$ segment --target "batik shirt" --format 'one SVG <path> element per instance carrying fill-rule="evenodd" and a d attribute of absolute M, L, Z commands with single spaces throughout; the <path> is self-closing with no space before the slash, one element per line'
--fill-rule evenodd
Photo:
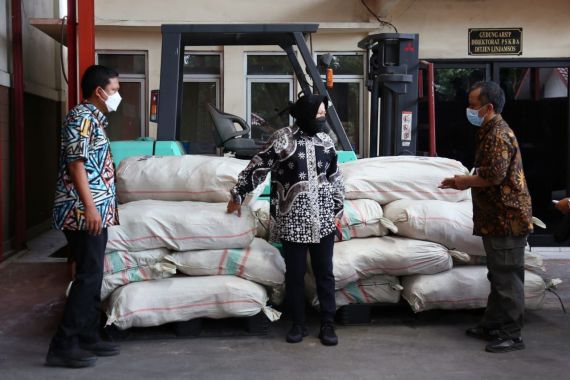
<path fill-rule="evenodd" d="M 113 225 L 118 224 L 118 215 L 116 201 L 114 170 L 109 141 L 106 136 L 105 132 L 108 122 L 104 114 L 92 104 L 85 102 L 74 107 L 68 114 L 63 124 L 61 133 L 59 166 L 53 214 L 53 225 L 55 229 L 70 230 L 86 230 L 85 213 L 85 208 L 73 183 L 67 165 L 77 160 L 83 160 L 85 167 L 89 187 L 95 206 L 101 215 L 103 228 Z"/>
<path fill-rule="evenodd" d="M 482 236 L 524 236 L 533 231 L 531 199 L 526 182 L 519 145 L 513 132 L 501 116 L 498 115 L 483 125 L 477 135 L 477 148 L 475 160 L 475 165 L 478 175 L 494 185 L 487 187 L 472 188 L 474 228 L 474 234 Z"/>
<path fill-rule="evenodd" d="M 337 164 L 337 156 L 333 141 L 325 132 L 310 136 L 301 131 L 298 126 L 282 128 L 274 133 L 264 149 L 256 155 L 238 177 L 238 183 L 231 191 L 234 202 L 241 203 L 245 196 L 264 181 L 268 173 L 271 173 L 270 238 L 274 243 L 282 240 L 301 243 L 319 243 L 321 238 L 335 232 L 335 216 L 342 214 L 344 199 L 344 187 L 341 174 Z"/>

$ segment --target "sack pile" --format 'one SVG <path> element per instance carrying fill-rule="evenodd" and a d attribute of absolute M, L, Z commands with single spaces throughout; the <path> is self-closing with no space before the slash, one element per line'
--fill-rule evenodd
<path fill-rule="evenodd" d="M 369 224 L 371 214 L 379 220 L 383 228 L 372 233 L 368 227 L 365 233 L 343 233 L 343 241 L 335 242 L 333 262 L 337 293 L 337 308 L 352 303 L 397 303 L 401 294 L 415 312 L 432 309 L 485 308 L 489 290 L 482 238 L 473 235 L 471 192 L 437 188 L 444 178 L 468 174 L 468 170 L 459 162 L 452 159 L 408 156 L 397 156 L 364 159 L 341 164 L 346 190 L 347 203 L 343 219 L 353 220 L 354 215 Z M 545 282 L 539 274 L 545 272 L 541 258 L 533 254 L 527 246 L 525 254 L 526 281 L 525 288 L 527 307 L 536 309 L 542 305 L 546 288 Z M 314 287 L 314 278 L 310 275 L 306 278 L 308 300 L 314 305 L 318 304 Z"/>
<path fill-rule="evenodd" d="M 252 316 L 262 311 L 273 321 L 279 318 L 279 313 L 266 306 L 270 296 L 278 298 L 282 296 L 285 270 L 284 260 L 277 249 L 262 239 L 254 239 L 256 232 L 256 219 L 248 206 L 243 205 L 241 216 L 225 213 L 230 190 L 236 184 L 238 173 L 246 167 L 247 161 L 228 158 L 197 156 L 178 156 L 131 157 L 122 161 L 117 171 L 117 192 L 120 200 L 119 211 L 120 225 L 109 227 L 102 298 L 108 300 L 106 311 L 108 318 L 107 324 L 113 324 L 121 329 L 152 326 L 203 317 L 219 318 Z M 257 194 L 263 190 L 264 183 L 257 190 Z M 256 194 L 245 202 L 256 200 Z"/>

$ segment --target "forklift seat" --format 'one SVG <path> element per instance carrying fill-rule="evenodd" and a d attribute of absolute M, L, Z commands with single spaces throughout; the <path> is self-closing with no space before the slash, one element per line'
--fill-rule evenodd
<path fill-rule="evenodd" d="M 207 105 L 210 116 L 214 126 L 214 139 L 217 147 L 223 147 L 224 151 L 229 151 L 235 153 L 236 158 L 250 159 L 262 149 L 264 144 L 249 138 L 245 137 L 250 133 L 251 129 L 249 125 L 241 118 L 235 115 L 225 113 L 219 110 L 209 102 Z M 241 129 L 236 128 L 236 124 L 240 125 Z"/>

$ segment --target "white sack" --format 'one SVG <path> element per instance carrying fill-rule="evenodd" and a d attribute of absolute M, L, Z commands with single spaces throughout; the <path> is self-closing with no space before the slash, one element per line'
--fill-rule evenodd
<path fill-rule="evenodd" d="M 463 252 L 472 255 L 485 255 L 483 244 L 481 237 L 473 235 L 473 214 L 471 201 L 457 202 L 456 203 L 437 200 L 398 200 L 384 206 L 384 215 L 394 223 L 398 229 L 398 235 L 416 239 L 426 240 L 439 243 L 451 249 Z"/>
<path fill-rule="evenodd" d="M 104 300 L 117 288 L 130 283 L 144 281 L 154 280 L 171 277 L 176 273 L 176 266 L 167 262 L 160 262 L 152 264 L 133 267 L 114 273 L 104 275 L 101 290 L 101 299 Z"/>
<path fill-rule="evenodd" d="M 542 257 L 532 251 L 529 245 L 525 246 L 524 259 L 524 266 L 526 270 L 531 271 L 538 274 L 546 273 L 546 268 L 544 267 L 544 263 Z M 469 256 L 469 261 L 465 263 L 466 262 L 458 263 L 459 265 L 463 264 L 472 265 L 486 265 L 486 256 Z"/>
<path fill-rule="evenodd" d="M 263 200 L 259 199 L 254 202 L 252 202 L 249 206 L 255 218 L 256 224 L 256 237 L 263 238 L 261 239 L 269 240 L 270 232 L 270 204 L 269 200 Z"/>
<path fill-rule="evenodd" d="M 169 252 L 167 249 L 163 248 L 136 252 L 122 251 L 114 251 L 106 253 L 104 257 L 104 274 L 110 274 L 120 272 L 131 268 L 155 264 L 163 259 Z"/>
<path fill-rule="evenodd" d="M 436 157 L 398 156 L 390 156 L 364 159 L 348 162 L 340 165 L 344 180 L 347 199 L 374 199 L 383 205 L 399 199 L 433 199 L 454 202 L 470 199 L 471 195 L 470 191 L 459 191 L 451 189 L 439 189 L 438 186 L 444 178 L 456 175 L 465 175 L 469 174 L 468 170 L 458 161 L 451 159 Z"/>
<path fill-rule="evenodd" d="M 396 276 L 382 275 L 379 275 L 349 283 L 346 287 L 335 292 L 336 305 L 337 309 L 343 306 L 351 304 L 395 303 L 399 302 L 402 288 L 399 280 Z M 307 275 L 306 282 L 306 292 L 310 303 L 315 307 L 319 307 L 319 302 L 316 290 L 315 278 Z"/>
<path fill-rule="evenodd" d="M 487 278 L 487 268 L 480 266 L 455 267 L 450 271 L 432 275 L 415 275 L 401 278 L 403 289 L 402 297 L 407 300 L 414 312 L 419 312 L 434 309 L 470 309 L 486 307 L 488 297 L 490 293 L 490 284 Z M 527 309 L 540 309 L 544 300 L 546 286 L 542 278 L 535 273 L 525 271 L 525 305 Z"/>
<path fill-rule="evenodd" d="M 267 306 L 267 295 L 265 290 L 261 285 L 233 276 L 209 276 L 205 277 L 176 277 L 160 280 L 134 283 L 124 286 L 112 293 L 107 311 L 107 325 L 115 324 L 119 329 L 126 329 L 132 327 L 144 327 L 161 325 L 166 323 L 182 321 L 205 317 L 215 319 L 234 317 L 247 317 L 255 315 L 263 311 L 272 322 L 278 319 L 281 314 Z"/>
<path fill-rule="evenodd" d="M 173 253 L 165 258 L 176 266 L 180 272 L 193 276 L 216 275 L 233 275 L 264 285 L 272 287 L 283 284 L 285 280 L 285 263 L 278 249 L 262 239 L 256 238 L 247 248 L 239 249 L 211 250 L 202 250 Z"/>
<path fill-rule="evenodd" d="M 344 212 L 340 222 L 343 237 L 342 240 L 349 240 L 352 238 L 361 238 L 373 236 L 384 236 L 391 232 L 397 234 L 397 228 L 390 220 L 384 217 L 382 207 L 378 202 L 372 200 L 362 199 L 356 200 L 346 200 L 344 204 Z M 269 235 L 270 215 L 270 203 L 266 200 L 258 200 L 249 205 L 256 219 L 257 225 L 257 231 L 256 236 L 261 238 L 268 239 Z"/>
<path fill-rule="evenodd" d="M 109 227 L 107 251 L 121 250 L 134 251 L 148 250 L 162 247 L 177 251 L 183 251 L 201 249 L 243 248 L 249 245 L 253 239 L 256 230 L 254 217 L 247 206 L 242 207 L 241 217 L 226 213 L 226 204 L 220 203 L 185 202 L 172 202 L 147 200 L 127 203 L 119 206 L 120 225 Z"/>
<path fill-rule="evenodd" d="M 397 227 L 389 219 L 385 218 L 381 205 L 375 201 L 367 199 L 359 199 L 355 200 L 346 200 L 344 203 L 344 210 L 343 215 L 340 221 L 340 225 L 342 232 L 342 240 L 349 240 L 352 238 L 361 238 L 373 236 L 385 236 L 390 232 L 397 233 Z"/>
<path fill-rule="evenodd" d="M 452 252 L 440 244 L 425 241 L 388 236 L 380 238 L 355 239 L 334 244 L 333 264 L 335 280 L 337 289 L 342 289 L 352 282 L 380 274 L 386 274 L 396 276 L 401 276 L 413 274 L 433 274 L 452 269 Z"/>
<path fill-rule="evenodd" d="M 236 184 L 238 175 L 247 165 L 249 161 L 232 158 L 194 155 L 184 155 L 182 156 L 142 156 L 128 157 L 121 161 L 116 173 L 117 183 L 117 195 L 120 203 L 124 203 L 141 200 L 186 201 L 222 202 L 228 202 L 230 198 L 229 190 Z M 262 191 L 265 183 L 257 189 L 258 193 Z"/>

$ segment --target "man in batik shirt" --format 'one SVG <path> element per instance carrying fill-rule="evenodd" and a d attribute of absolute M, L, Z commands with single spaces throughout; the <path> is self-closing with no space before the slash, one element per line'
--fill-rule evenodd
<path fill-rule="evenodd" d="M 109 142 L 105 132 L 108 122 L 105 113 L 116 110 L 120 102 L 118 72 L 103 66 L 95 65 L 88 68 L 82 78 L 81 86 L 85 101 L 72 109 L 67 115 L 62 128 L 59 167 L 53 214 L 54 228 L 64 231 L 71 254 L 76 264 L 76 274 L 70 289 L 62 320 L 51 342 L 46 361 L 47 366 L 86 367 L 94 365 L 98 356 L 119 355 L 119 346 L 102 341 L 99 334 L 100 320 L 100 293 L 103 274 L 103 262 L 107 238 L 107 227 L 118 224 L 115 188 L 114 169 Z"/>
<path fill-rule="evenodd" d="M 463 190 L 472 188 L 474 228 L 474 234 L 482 236 L 487 259 L 488 274 L 491 290 L 483 319 L 477 326 L 466 330 L 467 335 L 477 338 L 492 341 L 485 347 L 488 352 L 506 352 L 525 348 L 521 337 L 524 315 L 524 253 L 528 234 L 533 231 L 531 201 L 523 169 L 520 147 L 513 132 L 501 115 L 505 100 L 505 95 L 499 85 L 493 82 L 479 82 L 472 87 L 469 93 L 469 106 L 466 111 L 469 122 L 478 127 L 475 162 L 476 174 L 471 176 L 457 176 L 445 179 L 439 187 Z"/>

